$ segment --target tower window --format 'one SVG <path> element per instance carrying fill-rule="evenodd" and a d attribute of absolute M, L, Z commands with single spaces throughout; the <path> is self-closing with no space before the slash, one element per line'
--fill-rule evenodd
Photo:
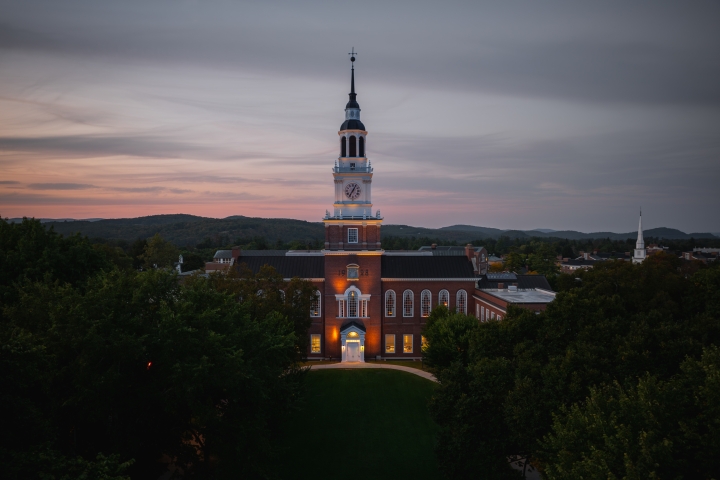
<path fill-rule="evenodd" d="M 360 137 L 359 140 L 359 155 L 360 157 L 364 157 L 365 156 L 365 152 L 364 137 Z"/>
<path fill-rule="evenodd" d="M 346 157 L 346 139 L 345 137 L 341 137 L 340 139 L 341 145 L 341 157 Z"/>
<path fill-rule="evenodd" d="M 356 144 L 356 137 L 354 136 L 350 136 L 349 139 L 349 157 L 356 157 L 356 149 L 357 151 Z"/>
<path fill-rule="evenodd" d="M 358 228 L 349 228 L 348 231 L 348 243 L 358 243 Z"/>

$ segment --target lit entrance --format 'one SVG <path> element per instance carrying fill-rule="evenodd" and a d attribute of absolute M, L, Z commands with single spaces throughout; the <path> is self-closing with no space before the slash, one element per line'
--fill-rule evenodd
<path fill-rule="evenodd" d="M 345 324 L 341 327 L 340 337 L 341 335 L 342 362 L 364 362 L 364 353 L 365 327 L 359 319 Z"/>

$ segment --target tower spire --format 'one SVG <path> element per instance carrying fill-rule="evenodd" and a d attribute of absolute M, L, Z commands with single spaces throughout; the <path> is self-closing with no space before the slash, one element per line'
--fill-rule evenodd
<path fill-rule="evenodd" d="M 634 264 L 641 263 L 645 260 L 647 252 L 646 253 L 644 242 L 642 226 L 642 212 L 640 208 L 640 213 L 638 229 L 638 233 L 636 245 L 632 261 Z"/>
<path fill-rule="evenodd" d="M 349 95 L 349 101 L 347 105 L 346 104 L 346 108 L 352 108 L 359 109 L 359 105 L 356 100 L 356 96 L 354 80 L 354 63 L 356 59 L 357 52 L 354 52 L 354 46 L 349 54 L 351 62 L 351 91 Z"/>

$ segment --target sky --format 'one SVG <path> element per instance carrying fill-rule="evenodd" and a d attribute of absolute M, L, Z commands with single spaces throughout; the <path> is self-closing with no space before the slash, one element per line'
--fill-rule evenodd
<path fill-rule="evenodd" d="M 720 2 L 444 1 L 278 1 L 182 0 L 64 1 L 0 0 L 0 217 L 113 218 L 182 213 L 221 218 L 232 215 L 293 218 L 319 222 L 333 201 L 332 167 L 339 153 L 338 133 L 348 99 L 351 47 L 357 51 L 356 86 L 367 135 L 367 154 L 374 168 L 373 203 L 388 223 L 432 227 L 465 224 L 499 228 L 629 232 L 637 228 L 638 210 L 642 207 L 644 228 L 669 227 L 689 232 L 720 231 Z"/>

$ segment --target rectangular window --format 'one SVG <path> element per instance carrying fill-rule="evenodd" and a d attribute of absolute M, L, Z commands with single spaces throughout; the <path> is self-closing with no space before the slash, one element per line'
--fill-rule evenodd
<path fill-rule="evenodd" d="M 497 318 L 498 321 L 502 320 L 502 316 L 498 315 Z"/>
<path fill-rule="evenodd" d="M 321 335 L 319 334 L 312 334 L 311 337 L 311 353 L 321 353 Z"/>
<path fill-rule="evenodd" d="M 495 312 L 491 312 L 491 317 L 489 318 L 494 319 L 495 319 Z"/>
<path fill-rule="evenodd" d="M 361 300 L 361 304 L 360 317 L 364 318 L 368 317 L 367 311 L 367 307 L 368 301 L 366 300 Z"/>
<path fill-rule="evenodd" d="M 480 307 L 477 303 L 476 306 L 476 318 L 480 319 Z"/>
<path fill-rule="evenodd" d="M 338 300 L 338 316 L 339 318 L 343 318 L 346 316 L 345 311 L 346 302 L 344 300 L 340 300 L 339 302 Z"/>
<path fill-rule="evenodd" d="M 425 336 L 421 336 L 421 351 L 423 351 L 423 352 L 427 349 L 428 345 L 428 342 Z"/>
<path fill-rule="evenodd" d="M 481 315 L 480 317 L 481 321 L 485 321 L 485 306 L 481 307 Z"/>
<path fill-rule="evenodd" d="M 388 353 L 395 353 L 395 335 L 390 334 L 386 334 L 385 337 L 385 352 Z"/>
<path fill-rule="evenodd" d="M 406 353 L 412 353 L 413 351 L 413 335 L 411 334 L 407 334 L 403 335 L 403 352 Z"/>
<path fill-rule="evenodd" d="M 348 243 L 358 243 L 358 228 L 348 228 Z"/>

